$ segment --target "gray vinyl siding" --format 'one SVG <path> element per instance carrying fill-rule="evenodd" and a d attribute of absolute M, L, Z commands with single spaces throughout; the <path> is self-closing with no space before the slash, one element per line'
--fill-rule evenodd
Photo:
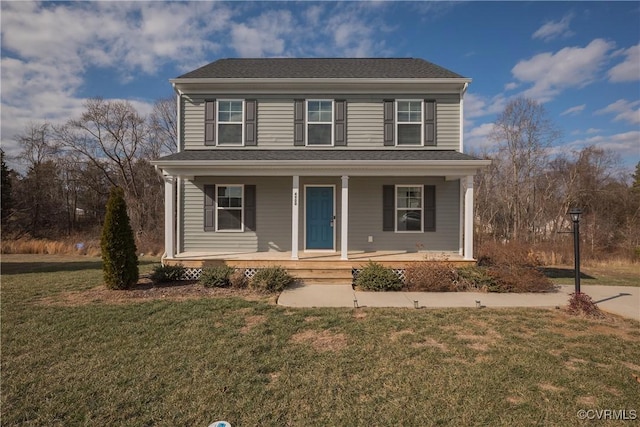
<path fill-rule="evenodd" d="M 289 251 L 291 247 L 291 178 L 279 177 L 198 177 L 193 181 L 185 181 L 182 202 L 184 207 L 181 228 L 183 234 L 182 243 L 182 250 L 188 252 L 226 252 Z M 241 184 L 256 185 L 256 232 L 251 231 L 239 232 L 204 232 L 204 188 L 205 184 Z"/>
<path fill-rule="evenodd" d="M 294 104 L 293 100 L 260 100 L 258 107 L 258 148 L 286 148 L 290 149 L 293 145 L 294 129 L 293 125 L 294 119 Z"/>
<path fill-rule="evenodd" d="M 183 147 L 185 150 L 200 149 L 209 149 L 212 147 L 205 147 L 204 142 L 204 105 L 205 97 L 183 96 L 182 101 L 183 106 L 181 120 L 182 118 L 181 128 L 183 135 Z"/>
<path fill-rule="evenodd" d="M 353 101 L 347 103 L 347 143 L 349 148 L 369 148 L 374 147 L 378 148 L 382 145 L 383 137 L 383 105 L 382 101 L 376 102 L 363 102 Z"/>
<path fill-rule="evenodd" d="M 291 250 L 291 211 L 292 177 L 197 177 L 194 181 L 184 180 L 181 202 L 184 208 L 179 229 L 181 233 L 181 250 L 188 252 L 258 252 Z M 349 249 L 371 251 L 395 250 L 412 252 L 420 250 L 429 251 L 455 251 L 459 250 L 460 216 L 460 180 L 447 181 L 440 177 L 350 177 L 349 182 Z M 399 185 L 436 185 L 436 231 L 420 233 L 382 232 L 382 185 Z M 256 184 L 256 232 L 248 231 L 239 233 L 204 232 L 204 184 Z M 335 189 L 334 195 L 336 216 L 335 227 L 335 250 L 340 252 L 341 208 L 341 177 L 300 177 L 299 244 L 300 251 L 305 249 L 305 185 L 332 185 Z M 368 243 L 368 236 L 373 236 L 373 243 Z"/>
<path fill-rule="evenodd" d="M 349 237 L 348 244 L 350 250 L 397 250 L 413 252 L 420 250 L 429 251 L 459 251 L 459 213 L 460 205 L 459 180 L 446 181 L 442 178 L 436 177 L 401 177 L 397 178 L 389 177 L 351 177 L 349 181 Z M 398 233 L 391 231 L 382 232 L 382 223 L 383 219 L 382 210 L 383 203 L 382 196 L 382 185 L 400 185 L 436 185 L 436 231 L 420 233 Z M 368 244 L 368 236 L 373 236 L 373 242 Z"/>
<path fill-rule="evenodd" d="M 359 97 L 347 97 L 347 146 L 336 149 L 399 149 L 395 147 L 383 147 L 383 107 L 382 98 Z M 294 105 L 293 98 L 258 98 L 258 142 L 256 147 L 248 147 L 245 149 L 291 149 L 293 145 L 293 123 Z M 420 98 L 435 99 L 437 103 L 436 129 L 437 145 L 424 148 L 427 149 L 459 149 L 460 127 L 460 107 L 458 94 L 441 94 L 432 96 L 426 95 L 390 95 L 384 99 Z M 183 150 L 212 149 L 212 146 L 204 146 L 204 99 L 214 99 L 216 95 L 186 95 L 182 97 L 181 126 Z M 302 95 L 298 98 L 316 98 L 341 99 L 345 96 L 334 95 L 328 96 L 310 95 L 306 96 Z M 224 98 L 237 98 L 242 99 L 250 97 L 249 95 L 225 95 Z"/>
<path fill-rule="evenodd" d="M 429 148 L 443 150 L 441 149 L 459 150 L 460 146 L 460 98 L 457 93 L 452 95 L 440 95 L 434 98 L 437 102 L 436 131 L 436 139 L 437 145 Z"/>

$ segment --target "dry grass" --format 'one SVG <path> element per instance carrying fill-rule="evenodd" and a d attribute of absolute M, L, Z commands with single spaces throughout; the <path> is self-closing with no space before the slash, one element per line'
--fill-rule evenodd
<path fill-rule="evenodd" d="M 101 255 L 100 242 L 99 237 L 91 236 L 73 236 L 57 240 L 44 239 L 22 238 L 14 240 L 2 240 L 0 243 L 0 253 L 5 254 L 30 254 L 53 255 L 83 255 L 96 257 Z M 154 256 L 162 255 L 164 251 L 162 243 L 149 241 L 136 242 L 138 253 Z"/>
<path fill-rule="evenodd" d="M 80 304 L 62 305 L 69 295 L 91 295 L 101 284 L 100 261 L 83 257 L 9 255 L 2 258 L 2 379 L 0 392 L 2 425 L 205 425 L 222 418 L 234 425 L 276 425 L 299 426 L 342 425 L 477 425 L 506 426 L 543 425 L 580 426 L 575 412 L 584 407 L 636 408 L 640 355 L 638 322 L 620 318 L 593 319 L 570 316 L 559 310 L 511 309 L 490 310 L 448 309 L 416 310 L 394 309 L 297 309 L 278 307 L 273 300 L 252 300 L 237 293 L 182 300 L 161 294 L 172 290 L 158 287 L 153 298 L 131 298 L 118 304 L 83 298 Z M 109 291 L 113 295 L 128 295 L 132 293 Z M 141 269 L 151 271 L 152 262 Z"/>

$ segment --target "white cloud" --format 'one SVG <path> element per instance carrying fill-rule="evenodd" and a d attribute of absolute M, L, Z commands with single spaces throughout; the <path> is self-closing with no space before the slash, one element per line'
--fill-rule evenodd
<path fill-rule="evenodd" d="M 464 137 L 465 153 L 490 150 L 492 142 L 488 137 L 493 130 L 494 124 L 492 123 L 484 123 L 475 127 L 474 127 L 467 131 L 465 127 Z"/>
<path fill-rule="evenodd" d="M 232 47 L 243 57 L 251 57 L 280 56 L 284 54 L 286 42 L 284 37 L 290 33 L 292 28 L 296 26 L 290 11 L 269 11 L 245 23 L 233 24 L 231 33 L 232 39 Z"/>
<path fill-rule="evenodd" d="M 568 115 L 576 115 L 584 110 L 586 106 L 586 104 L 582 104 L 582 105 L 575 106 L 570 108 L 566 110 L 560 114 L 561 116 Z"/>
<path fill-rule="evenodd" d="M 615 47 L 613 43 L 600 39 L 596 39 L 584 47 L 566 47 L 555 53 L 547 52 L 536 55 L 529 59 L 518 62 L 512 69 L 512 73 L 516 79 L 522 82 L 534 84 L 529 88 L 522 95 L 544 102 L 549 101 L 565 89 L 572 87 L 583 87 L 593 82 L 606 61 L 608 53 Z"/>
<path fill-rule="evenodd" d="M 628 101 L 624 99 L 620 99 L 615 102 L 602 109 L 596 111 L 595 114 L 599 115 L 604 114 L 615 114 L 614 121 L 625 121 L 631 124 L 640 124 L 640 100 L 634 101 Z"/>
<path fill-rule="evenodd" d="M 510 82 L 506 84 L 505 83 L 504 89 L 507 91 L 515 89 L 519 86 L 519 84 L 514 82 Z"/>
<path fill-rule="evenodd" d="M 553 151 L 557 153 L 569 150 L 580 150 L 588 146 L 593 145 L 606 150 L 610 151 L 623 159 L 630 159 L 636 163 L 640 158 L 640 148 L 638 142 L 640 139 L 640 131 L 631 131 L 620 133 L 607 136 L 599 135 L 584 139 L 574 140 L 560 146 L 556 146 Z"/>
<path fill-rule="evenodd" d="M 627 57 L 626 59 L 609 70 L 608 74 L 610 82 L 624 82 L 640 80 L 640 44 L 638 44 L 620 52 Z"/>
<path fill-rule="evenodd" d="M 465 118 L 471 119 L 500 113 L 503 111 L 508 101 L 501 93 L 491 98 L 486 97 L 472 93 L 467 93 L 464 98 L 464 112 Z"/>
<path fill-rule="evenodd" d="M 544 41 L 549 41 L 559 37 L 567 37 L 575 34 L 569 29 L 569 25 L 573 17 L 572 13 L 564 16 L 561 20 L 556 22 L 552 21 L 547 22 L 538 29 L 532 36 L 533 39 L 541 39 Z"/>

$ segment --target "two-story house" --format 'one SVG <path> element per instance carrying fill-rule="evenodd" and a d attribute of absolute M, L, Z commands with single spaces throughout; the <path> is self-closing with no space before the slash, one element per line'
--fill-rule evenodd
<path fill-rule="evenodd" d="M 463 154 L 463 97 L 471 80 L 427 61 L 411 58 L 286 58 L 278 59 L 220 59 L 170 81 L 177 94 L 178 152 L 153 162 L 165 176 L 166 244 L 165 262 L 237 257 L 241 254 L 276 254 L 281 259 L 296 260 L 318 254 L 334 257 L 335 262 L 369 254 L 400 254 L 420 251 L 444 253 L 460 259 L 473 260 L 473 174 L 490 162 Z"/>

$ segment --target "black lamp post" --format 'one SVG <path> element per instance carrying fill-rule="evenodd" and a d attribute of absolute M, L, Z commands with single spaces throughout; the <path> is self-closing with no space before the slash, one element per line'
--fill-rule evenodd
<path fill-rule="evenodd" d="M 575 293 L 578 294 L 580 293 L 580 266 L 579 227 L 580 216 L 583 210 L 574 207 L 570 209 L 568 213 L 570 216 L 573 223 L 574 247 L 574 260 L 575 282 Z"/>

